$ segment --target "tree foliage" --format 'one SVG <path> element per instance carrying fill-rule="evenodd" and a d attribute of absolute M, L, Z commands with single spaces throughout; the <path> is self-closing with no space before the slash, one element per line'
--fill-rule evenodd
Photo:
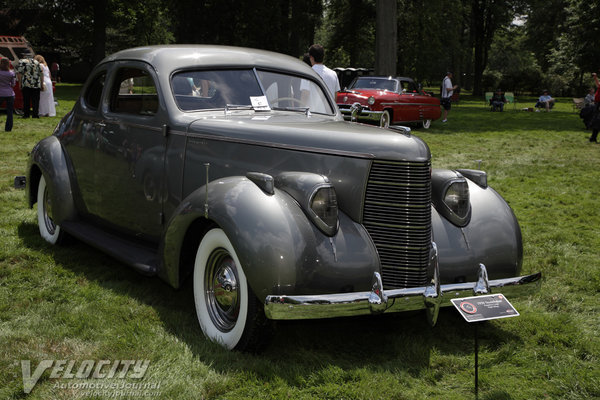
<path fill-rule="evenodd" d="M 4 28 L 3 34 L 25 35 L 34 45 L 37 51 L 60 59 L 63 65 L 83 65 L 85 72 L 105 55 L 127 47 L 168 43 L 194 43 L 219 44 L 262 48 L 300 57 L 313 42 L 322 43 L 326 49 L 325 63 L 331 67 L 375 67 L 376 0 L 250 0 L 242 2 L 234 0 L 143 0 L 23 0 L 0 11 L 0 22 Z M 438 85 L 447 70 L 453 70 L 456 83 L 478 94 L 498 86 L 515 91 L 537 91 L 546 86 L 557 94 L 574 93 L 589 85 L 589 73 L 597 70 L 600 64 L 600 48 L 597 44 L 600 27 L 600 2 L 585 0 L 459 0 L 452 2 L 444 0 L 397 0 L 397 74 L 413 77 L 427 84 Z M 521 26 L 513 23 L 517 18 L 524 22 Z"/>

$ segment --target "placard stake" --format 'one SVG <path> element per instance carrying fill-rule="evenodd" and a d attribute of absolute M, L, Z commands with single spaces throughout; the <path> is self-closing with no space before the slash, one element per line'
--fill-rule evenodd
<path fill-rule="evenodd" d="M 475 385 L 475 398 L 478 399 L 478 354 L 479 350 L 478 339 L 478 323 L 474 323 L 474 332 L 475 354 Z"/>
<path fill-rule="evenodd" d="M 499 319 L 519 316 L 518 312 L 502 294 L 493 294 L 451 299 L 451 301 L 457 311 L 462 315 L 466 322 L 474 324 L 475 366 L 475 398 L 478 399 L 478 355 L 479 351 L 478 336 L 478 326 L 480 322 L 495 319 Z"/>

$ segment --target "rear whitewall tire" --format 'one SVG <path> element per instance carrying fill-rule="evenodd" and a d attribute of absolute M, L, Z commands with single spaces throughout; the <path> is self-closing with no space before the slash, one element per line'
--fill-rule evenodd
<path fill-rule="evenodd" d="M 51 212 L 52 203 L 44 176 L 42 175 L 38 184 L 37 201 L 37 216 L 40 235 L 44 240 L 53 245 L 58 244 L 62 241 L 64 235 L 59 225 L 55 224 L 50 216 Z"/>

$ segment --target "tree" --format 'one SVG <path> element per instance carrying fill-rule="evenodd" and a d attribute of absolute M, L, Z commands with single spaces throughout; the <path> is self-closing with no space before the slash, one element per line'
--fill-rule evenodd
<path fill-rule="evenodd" d="M 378 75 L 396 75 L 397 43 L 397 5 L 396 0 L 376 0 L 376 44 L 375 73 Z"/>
<path fill-rule="evenodd" d="M 356 67 L 373 68 L 375 59 L 375 19 L 376 13 L 375 0 L 331 0 L 325 2 L 325 17 L 316 40 L 322 42 L 326 49 L 326 64 L 341 67 Z"/>
<path fill-rule="evenodd" d="M 81 66 L 76 69 L 82 72 L 78 78 L 83 80 L 90 68 L 108 53 L 135 46 L 172 42 L 174 38 L 169 29 L 168 8 L 169 1 L 163 0 L 127 1 L 121 0 L 23 0 L 19 7 L 8 9 L 6 13 L 17 19 L 13 33 L 26 36 L 38 52 L 61 60 L 63 64 Z"/>
<path fill-rule="evenodd" d="M 179 43 L 190 43 L 232 45 L 258 48 L 276 51 L 299 57 L 305 52 L 313 41 L 315 32 L 321 19 L 322 4 L 321 0 L 285 0 L 274 2 L 267 0 L 256 0 L 241 2 L 230 0 L 207 0 L 200 2 L 193 0 L 181 0 L 173 4 L 173 14 L 174 34 Z"/>

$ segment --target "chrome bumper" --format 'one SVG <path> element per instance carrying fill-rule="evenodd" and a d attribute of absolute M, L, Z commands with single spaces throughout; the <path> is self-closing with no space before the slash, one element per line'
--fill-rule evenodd
<path fill-rule="evenodd" d="M 434 276 L 431 284 L 427 286 L 384 291 L 380 274 L 374 273 L 372 290 L 368 292 L 360 292 L 317 295 L 270 295 L 266 297 L 264 309 L 267 317 L 276 320 L 307 319 L 314 319 L 340 317 L 419 310 L 426 309 L 429 322 L 435 326 L 440 306 L 451 306 L 451 299 L 494 293 L 503 293 L 508 299 L 529 294 L 539 289 L 541 282 L 541 273 L 518 277 L 492 280 L 488 280 L 487 270 L 483 264 L 479 264 L 478 281 L 474 282 L 439 285 L 439 267 L 437 263 L 437 252 L 434 244 Z"/>

